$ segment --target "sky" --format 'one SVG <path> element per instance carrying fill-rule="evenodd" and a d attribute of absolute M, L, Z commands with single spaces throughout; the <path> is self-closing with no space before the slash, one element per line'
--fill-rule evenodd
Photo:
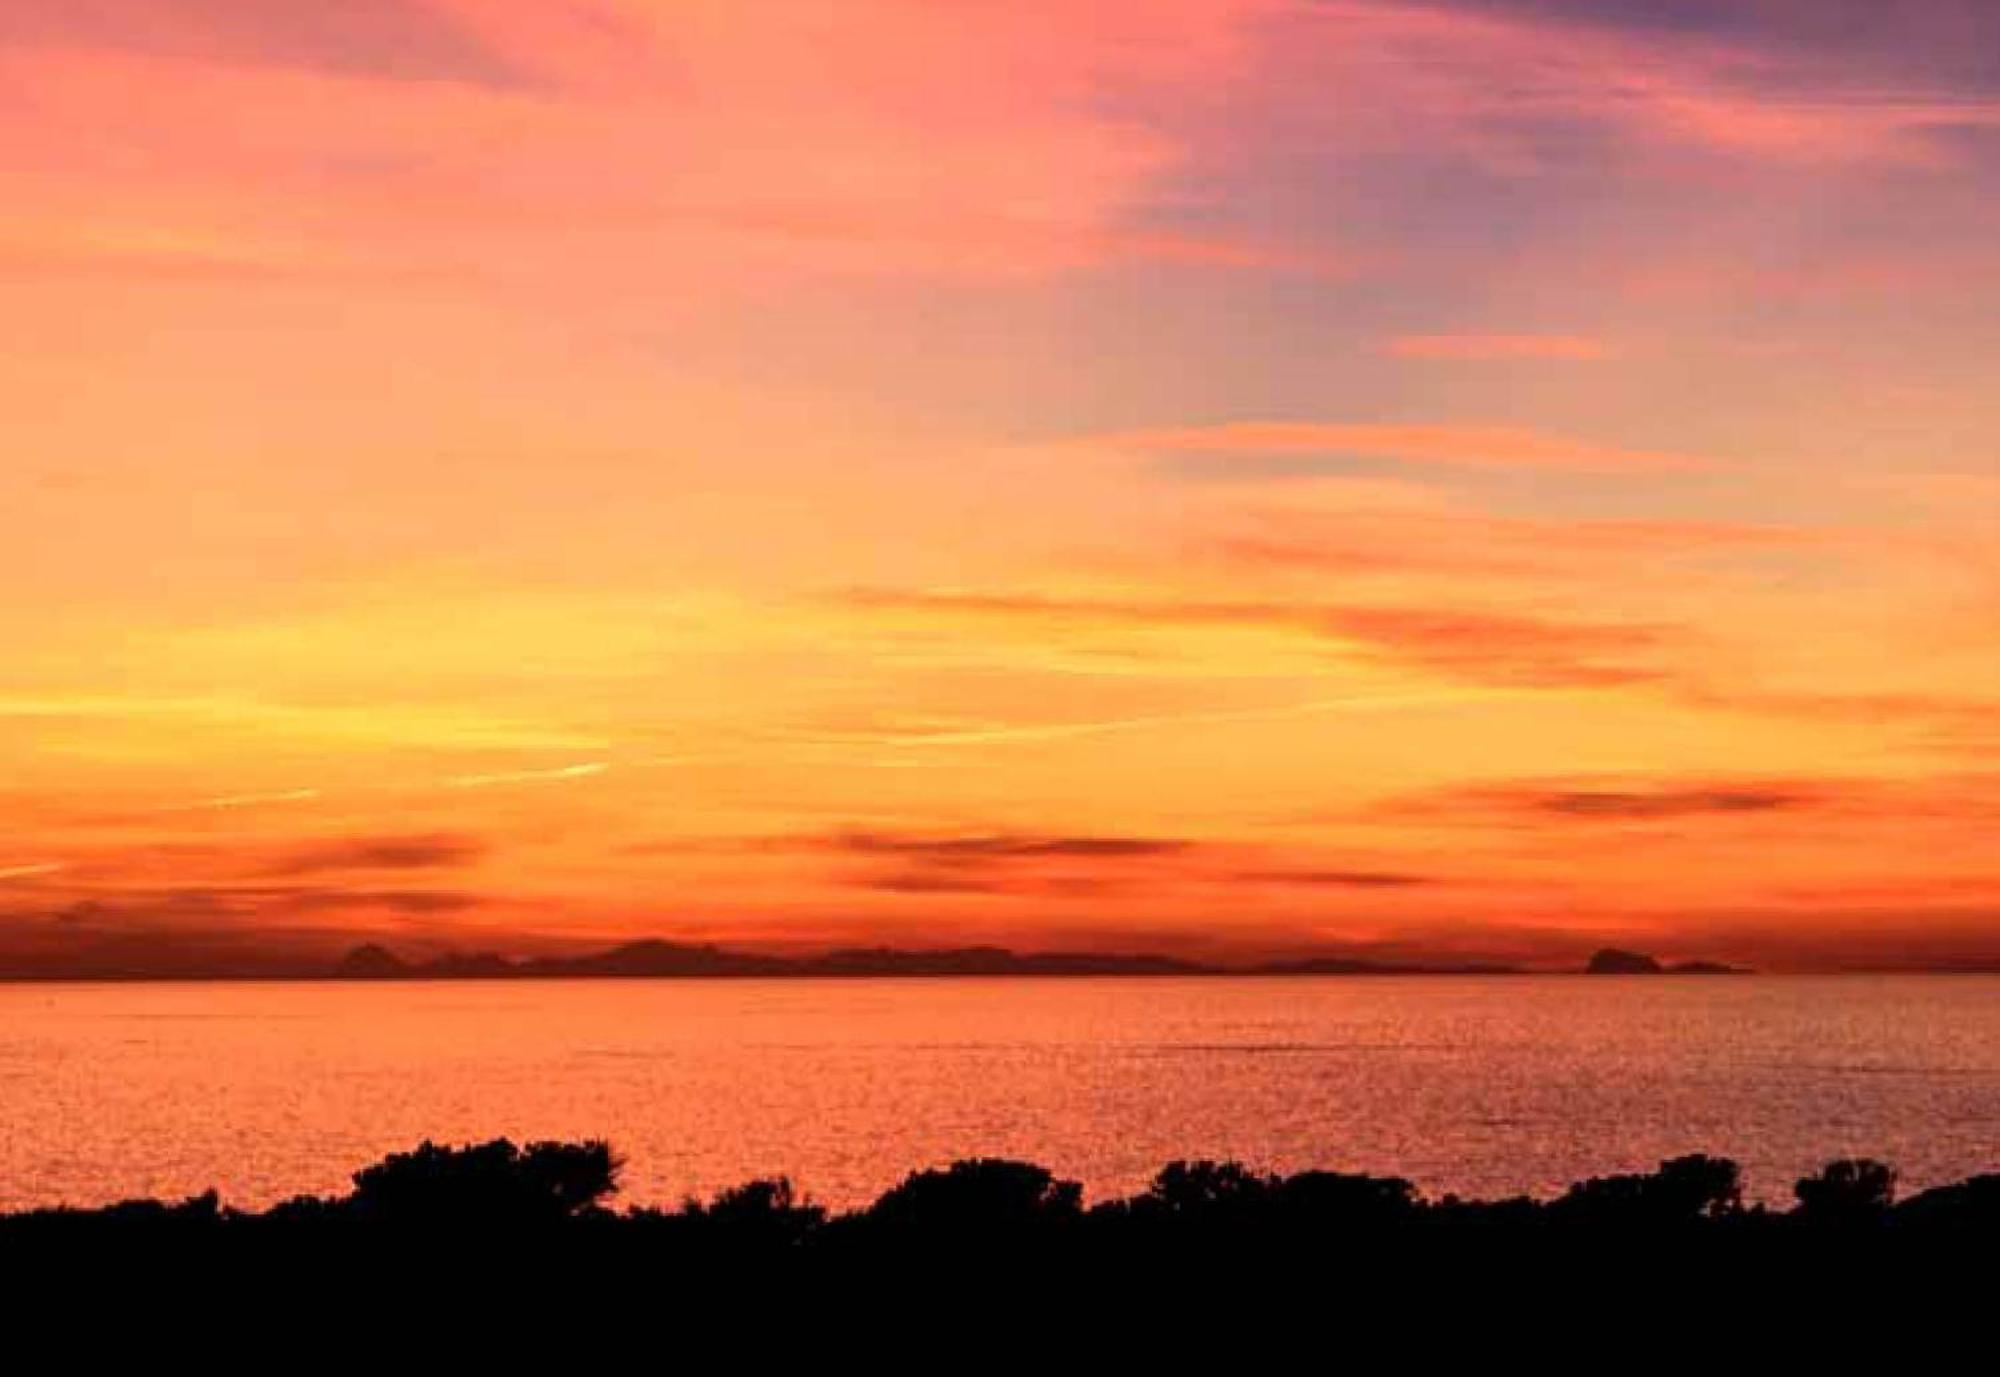
<path fill-rule="evenodd" d="M 2000 72 L 2000 9 L 1984 0 L 1016 0 L 357 0 L 331 7 L 230 0 L 0 0 L 0 955 L 17 966 L 125 944 L 169 961 L 218 950 L 544 950 L 652 936 L 801 950 L 850 943 L 1169 951 L 1224 960 L 1311 952 L 1565 964 L 1603 942 L 1794 969 L 2000 960 Z"/>

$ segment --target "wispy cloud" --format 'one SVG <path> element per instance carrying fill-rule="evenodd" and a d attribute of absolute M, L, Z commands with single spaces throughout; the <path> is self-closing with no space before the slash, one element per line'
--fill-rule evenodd
<path fill-rule="evenodd" d="M 1601 474 L 1694 472 L 1718 467 L 1714 461 L 1690 454 L 1618 446 L 1529 427 L 1440 424 L 1362 424 L 1306 420 L 1257 420 L 1115 432 L 1087 442 L 1104 449 L 1162 456 L 1165 471 L 1192 477 L 1251 480 L 1347 473 L 1356 459 L 1453 468 L 1541 470 Z"/>
<path fill-rule="evenodd" d="M 1416 334 L 1395 336 L 1384 342 L 1383 350 L 1391 356 L 1408 359 L 1454 361 L 1489 361 L 1556 360 L 1589 362 L 1605 360 L 1613 354 L 1606 342 L 1589 336 L 1514 334 Z"/>
<path fill-rule="evenodd" d="M 1071 624 L 1117 626 L 1255 627 L 1292 633 L 1410 666 L 1418 666 L 1477 683 L 1521 687 L 1583 687 L 1645 682 L 1662 678 L 1664 672 L 1645 659 L 1669 641 L 1672 629 L 1656 625 L 1558 620 L 1539 616 L 1454 607 L 1330 606 L 1307 603 L 1211 601 L 1189 599 L 1080 597 L 1028 593 L 921 590 L 854 590 L 845 597 L 850 605 L 884 612 L 1015 622 L 1029 628 Z"/>
<path fill-rule="evenodd" d="M 1657 681 L 1666 671 L 1638 660 L 1667 642 L 1669 632 L 1663 627 L 1605 622 L 1568 622 L 1531 615 L 1445 609 L 1353 608 L 1330 613 L 1318 624 L 1335 634 L 1354 640 L 1386 656 L 1477 681 L 1550 687 L 1615 685 Z"/>
<path fill-rule="evenodd" d="M 512 720 L 458 712 L 377 705 L 305 704 L 245 697 L 207 696 L 130 696 L 96 693 L 40 694 L 0 694 L 0 719 L 155 722 L 179 723 L 221 733 L 362 745 L 411 746 L 444 749 L 586 750 L 604 746 L 602 738 Z"/>
<path fill-rule="evenodd" d="M 329 262 L 373 261 L 396 273 L 470 267 L 479 281 L 593 278 L 599 288 L 754 285 L 773 273 L 1032 279 L 1114 263 L 1151 262 L 1209 271 L 1324 260 L 1320 251 L 1145 221 L 1144 210 L 1183 152 L 1172 130 L 1113 108 L 1160 100 L 1188 79 L 1219 84 L 1245 69 L 1246 25 L 1262 0 L 1167 0 L 1071 15 L 1045 6 L 940 9 L 921 0 L 862 0 L 820 12 L 758 2 L 711 8 L 615 0 L 573 5 L 467 5 L 398 0 L 283 6 L 248 0 L 188 0 L 168 12 L 139 0 L 0 8 L 0 37 L 30 54 L 8 78 L 34 92 L 41 127 L 84 161 L 147 130 L 148 164 L 93 209 L 159 225 L 252 224 L 273 244 L 296 244 Z M 229 138 L 236 110 L 262 109 L 262 138 Z M 125 96 L 114 118 L 100 104 L 113 90 Z M 216 198 L 257 214 L 216 215 Z"/>
<path fill-rule="evenodd" d="M 1916 4 L 1831 4 L 1824 0 L 1684 0 L 1664 6 L 1652 0 L 1401 0 L 1402 4 L 1452 14 L 1524 21 L 1548 33 L 1580 31 L 1626 35 L 1658 50 L 1679 49 L 1694 58 L 1739 69 L 1752 64 L 1765 72 L 1788 64 L 1796 80 L 1815 78 L 1822 87 L 1862 99 L 1891 79 L 1905 89 L 1957 94 L 2000 88 L 2000 15 L 1984 0 L 1923 0 Z"/>
<path fill-rule="evenodd" d="M 153 56 L 288 67 L 374 79 L 424 81 L 453 80 L 506 86 L 518 83 L 523 75 L 443 6 L 431 0 L 341 0 L 341 4 L 272 5 L 256 0 L 175 0 L 170 15 L 144 0 L 91 0 L 74 4 L 8 4 L 0 7 L 0 43 L 122 50 Z"/>
<path fill-rule="evenodd" d="M 1826 550 L 1838 543 L 1838 533 L 1819 528 L 1749 521 L 1633 519 L 1570 520 L 1458 511 L 1411 511 L 1363 507 L 1352 511 L 1263 513 L 1256 521 L 1239 519 L 1231 532 L 1203 539 L 1194 548 L 1199 555 L 1238 572 L 1406 573 L 1451 576 L 1505 576 L 1543 581 L 1553 578 L 1602 586 L 1608 567 L 1680 565 L 1723 557 Z"/>
<path fill-rule="evenodd" d="M 1946 750 L 2000 750 L 2000 696 L 1914 692 L 1871 692 L 1863 690 L 1780 690 L 1755 686 L 1721 687 L 1706 683 L 1689 683 L 1676 690 L 1687 702 L 1701 708 L 1804 720 L 1872 724 L 1915 734 Z"/>
<path fill-rule="evenodd" d="M 1275 61 L 1284 71 L 1269 78 L 1287 100 L 1303 100 L 1306 76 L 1347 82 L 1326 135 L 1353 150 L 1450 151 L 1495 174 L 1521 176 L 1550 172 L 1580 155 L 1645 168 L 1656 178 L 1685 175 L 1692 157 L 1778 167 L 1935 165 L 1939 154 L 1930 132 L 1957 121 L 1990 122 L 1995 112 L 1996 64 L 1968 54 L 1992 46 L 1992 21 L 1969 19 L 1959 0 L 1916 6 L 1839 7 L 1801 3 L 1598 4 L 1591 0 L 1323 0 L 1298 12 L 1299 31 Z M 1895 14 L 1890 33 L 1854 18 Z"/>
<path fill-rule="evenodd" d="M 1510 690 L 1450 690 L 1321 698 L 1254 708 L 1202 710 L 1056 721 L 997 723 L 955 728 L 864 731 L 819 729 L 783 738 L 826 747 L 927 750 L 1021 743 L 1026 744 L 1149 731 L 1169 731 L 1184 727 L 1287 720 L 1327 715 L 1364 714 L 1492 700 L 1512 696 Z"/>

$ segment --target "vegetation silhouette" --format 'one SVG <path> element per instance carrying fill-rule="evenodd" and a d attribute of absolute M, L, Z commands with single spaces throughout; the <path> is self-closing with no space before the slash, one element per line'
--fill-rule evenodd
<path fill-rule="evenodd" d="M 1576 1184 L 1546 1208 L 1554 1221 L 1581 1228 L 1665 1229 L 1730 1218 L 1743 1212 L 1741 1169 L 1733 1161 L 1696 1154 L 1664 1161 L 1655 1173 L 1592 1178 Z"/>
<path fill-rule="evenodd" d="M 1326 1273 L 1436 1262 L 1491 1266 L 1768 1266 L 1926 1254 L 1981 1255 L 2000 1238 L 2000 1173 L 1897 1198 L 1894 1169 L 1867 1159 L 1840 1159 L 1795 1183 L 1796 1207 L 1785 1211 L 1747 1202 L 1741 1169 L 1729 1159 L 1695 1154 L 1662 1162 L 1655 1171 L 1590 1178 L 1553 1197 L 1482 1200 L 1426 1196 L 1406 1179 L 1314 1170 L 1284 1176 L 1214 1159 L 1169 1162 L 1140 1193 L 1086 1204 L 1082 1187 L 1035 1163 L 980 1157 L 911 1173 L 869 1205 L 837 1214 L 808 1200 L 785 1178 L 759 1179 L 672 1207 L 612 1208 L 622 1162 L 605 1141 L 514 1143 L 504 1139 L 456 1147 L 427 1142 L 356 1171 L 346 1195 L 296 1198 L 257 1212 L 224 1206 L 214 1191 L 176 1202 L 134 1200 L 97 1209 L 55 1208 L 0 1215 L 0 1264 L 48 1261 L 69 1251 L 92 1258 L 234 1259 L 258 1269 L 450 1256 L 454 1281 L 534 1268 L 586 1276 L 726 1273 L 840 1276 L 885 1266 L 929 1266 L 945 1258 L 1119 1276 L 1162 1266 L 1188 1270 L 1253 1265 Z"/>
<path fill-rule="evenodd" d="M 434 1228 L 550 1225 L 577 1215 L 614 1193 L 621 1164 L 606 1142 L 536 1142 L 521 1148 L 504 1139 L 462 1148 L 443 1147 L 427 1141 L 411 1152 L 395 1154 L 354 1174 L 354 1190 L 345 1205 L 359 1219 L 393 1226 Z"/>
<path fill-rule="evenodd" d="M 1886 1221 L 1894 1202 L 1898 1174 L 1891 1166 L 1868 1159 L 1843 1159 L 1828 1163 L 1816 1176 L 1799 1179 L 1794 1188 L 1800 1217 L 1817 1225 L 1828 1227 L 1865 1227 Z"/>

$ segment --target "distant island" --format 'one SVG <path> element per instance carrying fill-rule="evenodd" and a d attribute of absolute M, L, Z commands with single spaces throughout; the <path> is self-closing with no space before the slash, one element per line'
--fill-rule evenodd
<path fill-rule="evenodd" d="M 1605 948 L 1594 953 L 1584 970 L 1587 975 L 1725 975 L 1749 974 L 1748 969 L 1705 960 L 1696 960 L 1667 964 L 1650 955 L 1616 948 Z"/>
<path fill-rule="evenodd" d="M 644 938 L 596 950 L 566 953 L 512 954 L 491 950 L 399 952 L 380 940 L 365 940 L 342 951 L 109 940 L 0 958 L 0 981 L 141 982 L 145 981 L 318 980 L 362 981 L 623 978 L 1035 977 L 1527 976 L 1565 971 L 1479 960 L 1377 959 L 1329 952 L 1230 962 L 1144 952 L 1018 951 L 992 944 L 918 949 L 868 945 L 794 954 L 739 949 L 711 943 Z M 1749 969 L 1707 960 L 1664 961 L 1637 951 L 1606 947 L 1566 972 L 1594 975 L 1723 975 L 1751 973 Z"/>
<path fill-rule="evenodd" d="M 817 955 L 793 957 L 738 951 L 715 945 L 644 939 L 591 954 L 510 959 L 494 953 L 448 953 L 421 961 L 406 961 L 378 942 L 352 948 L 328 974 L 334 978 L 353 980 L 558 978 L 1022 977 L 1396 975 L 1514 975 L 1530 973 L 1517 966 L 1485 963 L 1393 963 L 1327 956 L 1227 966 L 1147 953 L 1019 952 L 992 946 L 910 950 L 885 947 L 844 948 Z M 1607 947 L 1595 953 L 1583 969 L 1590 975 L 1748 975 L 1748 969 L 1700 959 L 1669 964 L 1647 954 Z"/>
<path fill-rule="evenodd" d="M 1667 962 L 1637 951 L 1608 947 L 1566 970 L 1479 960 L 1381 959 L 1332 952 L 1225 961 L 1143 952 L 1019 951 L 996 945 L 914 948 L 859 946 L 792 954 L 655 938 L 637 939 L 597 950 L 525 954 L 486 950 L 440 950 L 430 942 L 416 955 L 371 938 L 343 950 L 109 938 L 0 956 L 0 982 L 291 981 L 358 981 L 625 978 L 1034 977 L 1208 977 L 1634 975 L 1750 975 L 1749 969 L 1706 960 Z"/>
<path fill-rule="evenodd" d="M 645 939 L 582 955 L 511 959 L 495 953 L 448 953 L 420 961 L 406 961 L 381 943 L 366 943 L 349 950 L 326 975 L 347 980 L 577 978 L 1037 977 L 1368 975 L 1498 975 L 1523 973 L 1517 967 L 1489 964 L 1397 964 L 1336 957 L 1319 957 L 1231 966 L 1145 953 L 1019 952 L 992 946 L 910 950 L 885 947 L 845 948 L 807 957 L 738 951 L 715 945 Z"/>

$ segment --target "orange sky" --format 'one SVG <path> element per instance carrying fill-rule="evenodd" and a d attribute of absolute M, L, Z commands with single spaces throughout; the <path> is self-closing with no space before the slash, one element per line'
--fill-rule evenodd
<path fill-rule="evenodd" d="M 0 954 L 106 938 L 524 947 L 643 934 L 759 943 L 1149 947 L 1221 955 L 1332 950 L 1563 961 L 1603 940 L 1787 966 L 2000 957 L 2000 247 L 2000 15 L 1981 0 L 1858 6 L 1803 0 L 1497 0 L 1151 0 L 1143 5 L 377 0 L 314 8 L 232 0 L 0 4 Z"/>

